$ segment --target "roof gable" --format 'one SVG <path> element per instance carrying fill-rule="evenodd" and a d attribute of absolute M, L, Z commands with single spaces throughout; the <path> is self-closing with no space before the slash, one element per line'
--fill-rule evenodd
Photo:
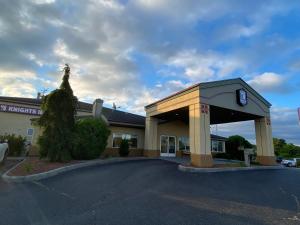
<path fill-rule="evenodd" d="M 247 91 L 251 93 L 257 98 L 261 101 L 267 106 L 270 107 L 271 105 L 271 103 L 269 102 L 261 95 L 256 91 L 247 83 L 241 78 L 233 78 L 235 79 L 218 80 L 220 81 L 204 82 L 199 84 L 200 86 L 200 90 L 203 89 L 215 87 L 220 87 L 226 85 L 237 84 L 237 83 L 243 86 Z"/>

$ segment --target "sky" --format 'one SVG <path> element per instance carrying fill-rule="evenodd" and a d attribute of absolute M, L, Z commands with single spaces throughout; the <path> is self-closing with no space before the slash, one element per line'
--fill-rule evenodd
<path fill-rule="evenodd" d="M 71 76 L 70 81 L 75 95 L 82 101 L 91 102 L 96 98 L 103 98 L 106 106 L 111 107 L 114 101 L 124 111 L 145 115 L 144 106 L 152 102 L 195 83 L 241 77 L 272 104 L 271 114 L 274 137 L 282 138 L 300 146 L 300 126 L 297 115 L 297 108 L 300 104 L 300 0 L 278 1 L 273 0 L 259 1 L 221 0 L 215 1 L 207 0 L 79 0 L 0 0 L 0 96 L 13 96 L 36 97 L 38 91 L 47 90 L 48 93 L 60 84 L 62 76 L 62 68 L 66 62 L 71 66 Z M 241 134 L 254 143 L 255 137 L 253 121 L 228 124 L 212 127 L 212 132 L 225 136 Z"/>

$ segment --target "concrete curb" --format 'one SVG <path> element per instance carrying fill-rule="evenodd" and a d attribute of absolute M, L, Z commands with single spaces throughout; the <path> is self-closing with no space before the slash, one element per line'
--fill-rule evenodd
<path fill-rule="evenodd" d="M 182 172 L 201 173 L 209 173 L 224 172 L 228 172 L 243 171 L 268 170 L 272 170 L 287 169 L 287 168 L 280 166 L 263 166 L 245 167 L 226 168 L 199 168 L 195 167 L 187 166 L 181 164 L 179 165 L 178 166 L 178 170 L 182 171 Z"/>
<path fill-rule="evenodd" d="M 2 179 L 9 182 L 20 182 L 35 181 L 40 180 L 46 178 L 52 177 L 56 175 L 61 174 L 65 172 L 81 168 L 98 165 L 104 165 L 117 163 L 133 161 L 137 161 L 150 160 L 154 158 L 138 157 L 134 157 L 136 158 L 114 158 L 101 160 L 99 159 L 91 161 L 86 162 L 82 162 L 80 163 L 54 169 L 46 172 L 35 174 L 24 176 L 8 176 L 9 172 L 16 168 L 19 164 L 23 162 L 23 160 L 12 168 L 7 171 L 2 175 Z"/>

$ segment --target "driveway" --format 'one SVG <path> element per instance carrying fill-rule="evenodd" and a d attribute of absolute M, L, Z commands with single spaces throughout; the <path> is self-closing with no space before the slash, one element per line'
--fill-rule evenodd
<path fill-rule="evenodd" d="M 91 167 L 73 171 L 54 177 L 37 182 L 24 183 L 20 184 L 0 182 L 0 224 L 6 225 L 23 224 L 70 224 L 74 225 L 113 224 L 119 225 L 124 224 L 156 224 L 206 224 L 210 225 L 225 224 L 235 225 L 240 224 L 300 224 L 300 170 L 295 169 L 285 170 L 250 171 L 199 174 L 186 173 L 178 171 L 176 163 L 159 160 L 145 160 Z"/>

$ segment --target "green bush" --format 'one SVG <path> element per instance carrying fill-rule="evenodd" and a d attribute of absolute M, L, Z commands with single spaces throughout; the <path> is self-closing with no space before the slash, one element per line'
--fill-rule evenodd
<path fill-rule="evenodd" d="M 26 139 L 23 137 L 19 135 L 17 136 L 14 134 L 10 134 L 6 135 L 0 135 L 0 142 L 8 141 L 9 149 L 9 156 L 21 156 L 25 151 L 25 143 Z"/>
<path fill-rule="evenodd" d="M 230 159 L 230 155 L 226 153 L 213 153 L 213 157 L 216 158 Z"/>
<path fill-rule="evenodd" d="M 300 167 L 300 159 L 297 159 L 296 166 L 296 167 Z"/>
<path fill-rule="evenodd" d="M 241 136 L 237 135 L 235 135 L 229 137 L 226 142 L 226 152 L 230 157 L 231 159 L 244 160 L 244 152 L 238 149 L 241 147 L 248 148 L 253 148 L 252 144 L 247 141 L 246 139 Z"/>
<path fill-rule="evenodd" d="M 76 121 L 75 125 L 74 144 L 72 152 L 72 156 L 74 159 L 83 160 L 93 159 L 98 158 L 105 149 L 110 132 L 110 131 L 104 121 L 100 119 L 91 118 L 87 118 Z"/>
<path fill-rule="evenodd" d="M 119 151 L 119 155 L 122 157 L 127 157 L 129 154 L 129 144 L 128 140 L 124 139 L 123 138 L 120 144 Z"/>

